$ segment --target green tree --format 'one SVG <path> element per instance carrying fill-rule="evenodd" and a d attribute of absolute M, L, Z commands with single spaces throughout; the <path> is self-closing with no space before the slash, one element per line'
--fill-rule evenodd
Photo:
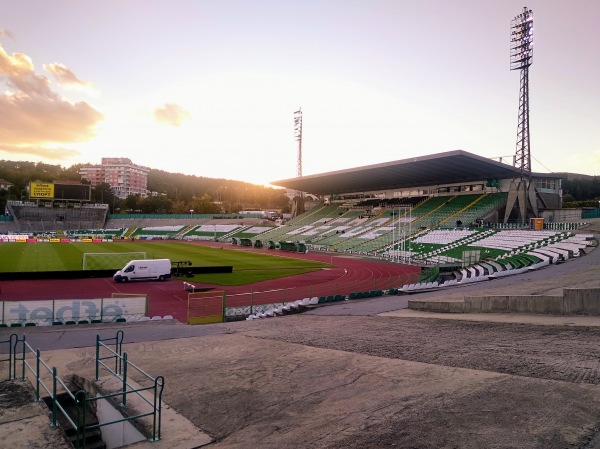
<path fill-rule="evenodd" d="M 106 204 L 113 205 L 115 196 L 112 189 L 112 188 L 108 183 L 102 183 L 91 189 L 91 197 L 92 201 L 102 204 Z"/>
<path fill-rule="evenodd" d="M 125 200 L 125 205 L 124 203 L 127 212 L 133 212 L 139 210 L 140 210 L 140 196 L 138 195 L 129 195 Z"/>
<path fill-rule="evenodd" d="M 190 209 L 193 209 L 195 214 L 216 214 L 220 213 L 220 207 L 212 202 L 212 198 L 207 194 L 204 194 L 200 196 L 194 196 L 190 204 Z"/>
<path fill-rule="evenodd" d="M 189 213 L 190 208 L 188 204 L 185 201 L 181 200 L 177 200 L 173 202 L 171 210 L 173 214 L 185 214 Z"/>
<path fill-rule="evenodd" d="M 150 195 L 140 200 L 140 207 L 144 213 L 164 214 L 171 213 L 172 207 L 172 201 L 165 196 L 167 195 Z"/>

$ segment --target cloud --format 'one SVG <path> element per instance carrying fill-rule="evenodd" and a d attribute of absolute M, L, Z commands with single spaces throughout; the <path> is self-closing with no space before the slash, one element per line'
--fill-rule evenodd
<path fill-rule="evenodd" d="M 52 149 L 58 145 L 89 140 L 94 134 L 94 128 L 103 118 L 102 114 L 84 101 L 76 102 L 67 101 L 51 89 L 49 78 L 35 73 L 32 61 L 27 55 L 19 53 L 7 54 L 0 45 L 0 81 L 5 81 L 9 89 L 0 96 L 0 150 L 13 153 L 21 149 L 23 153 L 38 155 L 53 159 L 60 159 L 65 152 Z M 69 73 L 77 81 L 77 77 L 73 73 L 61 64 L 51 64 L 52 69 L 68 80 Z"/>
<path fill-rule="evenodd" d="M 7 145 L 0 143 L 0 152 L 18 155 L 27 155 L 35 157 L 39 157 L 56 160 L 68 160 L 80 156 L 80 152 L 76 150 L 67 148 L 52 148 L 36 146 L 21 146 Z"/>
<path fill-rule="evenodd" d="M 165 123 L 174 126 L 178 127 L 182 125 L 185 120 L 191 119 L 191 115 L 181 106 L 173 103 L 167 103 L 162 107 L 157 108 L 154 112 L 154 116 L 155 120 L 159 123 Z"/>
<path fill-rule="evenodd" d="M 62 85 L 70 86 L 74 86 L 89 87 L 94 88 L 93 83 L 80 80 L 77 77 L 71 70 L 64 65 L 59 63 L 51 63 L 43 66 L 45 70 L 52 74 L 55 78 L 58 83 Z"/>
<path fill-rule="evenodd" d="M 0 37 L 3 36 L 5 36 L 11 39 L 12 40 L 14 40 L 14 36 L 13 33 L 8 30 L 1 28 L 0 29 Z"/>

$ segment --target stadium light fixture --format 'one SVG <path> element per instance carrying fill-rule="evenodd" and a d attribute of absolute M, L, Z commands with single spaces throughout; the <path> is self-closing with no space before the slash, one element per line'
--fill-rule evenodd
<path fill-rule="evenodd" d="M 514 17 L 511 22 L 511 38 L 510 61 L 510 70 L 519 70 L 527 68 L 532 64 L 533 38 L 533 11 L 524 6 L 522 13 Z"/>

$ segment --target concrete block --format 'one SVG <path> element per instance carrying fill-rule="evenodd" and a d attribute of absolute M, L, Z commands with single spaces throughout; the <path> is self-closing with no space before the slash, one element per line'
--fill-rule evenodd
<path fill-rule="evenodd" d="M 571 313 L 575 314 L 577 313 L 593 315 L 600 315 L 600 288 L 566 288 L 563 290 L 564 300 L 564 305 L 566 312 L 564 313 Z"/>
<path fill-rule="evenodd" d="M 542 314 L 550 314 L 559 315 L 563 314 L 563 297 L 561 296 L 533 295 L 528 298 L 527 302 L 529 311 L 529 313 Z"/>

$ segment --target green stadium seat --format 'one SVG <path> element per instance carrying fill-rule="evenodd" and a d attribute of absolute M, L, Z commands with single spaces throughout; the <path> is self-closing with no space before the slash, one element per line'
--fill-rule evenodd
<path fill-rule="evenodd" d="M 320 304 L 327 302 L 327 298 L 324 296 L 320 296 L 318 302 Z"/>

